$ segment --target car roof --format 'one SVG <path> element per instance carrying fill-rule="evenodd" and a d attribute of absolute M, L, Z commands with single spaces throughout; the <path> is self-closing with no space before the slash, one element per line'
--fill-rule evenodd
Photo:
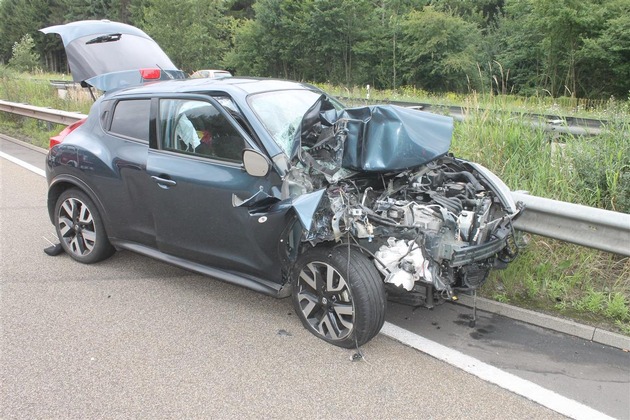
<path fill-rule="evenodd" d="M 179 80 L 173 80 L 151 83 L 140 86 L 132 87 L 115 91 L 107 95 L 109 97 L 118 97 L 134 95 L 181 93 L 195 93 L 207 91 L 222 91 L 234 96 L 246 96 L 252 94 L 270 91 L 289 90 L 318 90 L 317 88 L 309 84 L 299 82 L 284 80 L 264 78 L 238 77 L 216 79 L 212 78 L 203 78 Z"/>

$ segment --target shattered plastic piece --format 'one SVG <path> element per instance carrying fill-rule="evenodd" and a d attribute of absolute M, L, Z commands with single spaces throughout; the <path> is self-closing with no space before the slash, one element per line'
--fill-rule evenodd
<path fill-rule="evenodd" d="M 53 242 L 45 236 L 42 237 L 47 243 L 51 245 L 45 248 L 44 247 L 44 251 L 47 255 L 51 256 L 55 256 L 59 255 L 65 251 L 59 242 L 53 243 L 55 242 Z M 56 239 L 56 235 L 52 234 L 54 235 Z"/>
<path fill-rule="evenodd" d="M 46 248 L 44 248 L 44 251 L 47 255 L 52 256 L 57 256 L 64 252 L 64 251 L 60 243 L 58 243 L 50 246 Z"/>
<path fill-rule="evenodd" d="M 313 216 L 318 206 L 325 191 L 324 189 L 308 194 L 302 195 L 293 200 L 292 204 L 297 214 L 304 229 L 309 232 L 311 228 L 313 220 Z"/>

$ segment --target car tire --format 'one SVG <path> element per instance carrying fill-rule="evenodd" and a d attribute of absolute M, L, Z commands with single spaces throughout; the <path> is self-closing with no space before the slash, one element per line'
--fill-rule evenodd
<path fill-rule="evenodd" d="M 296 263 L 293 276 L 292 298 L 294 307 L 305 328 L 318 337 L 334 345 L 345 348 L 352 348 L 361 346 L 377 335 L 384 323 L 386 304 L 386 295 L 382 279 L 371 260 L 355 248 L 338 247 L 334 248 L 320 248 L 316 247 L 306 252 L 299 257 Z"/>
<path fill-rule="evenodd" d="M 93 201 L 84 193 L 78 189 L 72 188 L 63 192 L 57 200 L 54 212 L 54 224 L 59 240 L 64 251 L 77 261 L 87 264 L 99 262 L 111 256 L 115 251 L 114 247 L 110 244 L 100 215 Z"/>

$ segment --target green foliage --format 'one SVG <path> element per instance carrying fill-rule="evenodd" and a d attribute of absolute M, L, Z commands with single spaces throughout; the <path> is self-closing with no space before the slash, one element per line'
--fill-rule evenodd
<path fill-rule="evenodd" d="M 28 33 L 22 37 L 20 41 L 15 43 L 12 49 L 12 56 L 8 63 L 10 67 L 18 71 L 34 71 L 39 65 L 40 57 L 34 50 L 35 44 L 33 39 Z"/>
<path fill-rule="evenodd" d="M 572 166 L 572 178 L 575 183 L 576 193 L 580 196 L 583 203 L 589 205 L 627 213 L 630 213 L 630 128 L 627 124 L 623 124 L 619 127 L 610 127 L 609 131 L 593 139 L 586 138 L 574 139 L 569 139 L 564 150 L 565 161 Z"/>
<path fill-rule="evenodd" d="M 526 190 L 535 195 L 623 212 L 630 212 L 630 123 L 623 121 L 607 126 L 605 132 L 596 138 L 570 136 L 554 139 L 541 128 L 532 128 L 528 118 L 519 118 L 505 112 L 504 108 L 491 106 L 481 109 L 477 97 L 473 96 L 468 100 L 467 120 L 455 126 L 452 150 L 457 155 L 483 164 L 495 172 L 513 189 Z"/>
<path fill-rule="evenodd" d="M 627 1 L 613 0 L 506 0 L 504 9 L 505 13 L 498 21 L 497 30 L 490 36 L 498 47 L 493 57 L 511 71 L 513 85 L 516 91 L 529 94 L 547 92 L 552 96 L 591 96 L 604 97 L 611 94 L 625 96 L 629 88 L 628 76 L 630 69 L 629 51 L 630 5 Z"/>
<path fill-rule="evenodd" d="M 478 48 L 481 42 L 481 32 L 477 25 L 467 22 L 458 16 L 438 11 L 428 5 L 421 11 L 413 11 L 407 14 L 402 24 L 403 43 L 400 48 L 403 58 L 403 71 L 405 75 L 405 80 L 408 84 L 417 85 L 421 88 L 442 91 L 464 91 L 470 87 L 470 78 L 476 73 L 477 65 L 480 55 Z"/>
<path fill-rule="evenodd" d="M 532 235 L 526 248 L 522 249 L 518 258 L 504 270 L 492 272 L 488 281 L 481 290 L 482 295 L 501 301 L 536 309 L 557 313 L 597 325 L 606 325 L 610 328 L 617 328 L 620 332 L 630 335 L 630 328 L 627 328 L 630 321 L 630 259 L 604 253 L 570 244 L 563 243 Z"/>
<path fill-rule="evenodd" d="M 144 7 L 142 14 L 142 27 L 162 48 L 177 66 L 189 73 L 199 69 L 216 68 L 222 68 L 222 59 L 228 46 L 230 25 L 230 19 L 226 15 L 225 2 L 221 0 L 187 0 L 179 2 L 175 2 L 168 0 L 153 0 Z"/>
<path fill-rule="evenodd" d="M 296 2 L 288 0 L 259 0 L 253 5 L 256 20 L 247 20 L 236 26 L 233 41 L 234 49 L 226 55 L 226 67 L 235 69 L 237 74 L 246 75 L 302 79 L 299 63 L 305 58 L 307 52 L 302 41 L 306 35 L 305 25 L 304 2 Z"/>
<path fill-rule="evenodd" d="M 431 91 L 464 93 L 475 91 L 485 94 L 517 92 L 528 95 L 575 98 L 625 98 L 630 90 L 630 3 L 626 0 L 383 0 L 188 0 L 177 2 L 162 0 L 59 0 L 55 2 L 44 0 L 1 0 L 0 8 L 0 63 L 9 62 L 12 46 L 26 34 L 31 34 L 45 69 L 68 72 L 62 45 L 58 38 L 37 32 L 43 27 L 84 19 L 109 19 L 134 24 L 153 36 L 177 65 L 189 72 L 200 68 L 225 67 L 240 75 L 280 77 L 322 83 L 344 84 L 348 88 L 357 85 L 391 89 L 393 93 L 407 85 Z"/>

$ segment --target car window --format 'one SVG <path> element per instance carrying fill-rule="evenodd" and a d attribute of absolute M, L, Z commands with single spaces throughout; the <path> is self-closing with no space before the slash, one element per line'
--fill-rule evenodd
<path fill-rule="evenodd" d="M 225 116 L 211 103 L 195 100 L 169 99 L 161 99 L 160 104 L 160 122 L 161 126 L 160 149 L 212 158 L 232 162 L 241 162 L 242 151 L 245 147 L 245 140 Z"/>
<path fill-rule="evenodd" d="M 145 99 L 139 100 L 129 100 L 119 101 L 116 105 L 114 112 L 110 129 L 112 133 L 135 139 L 141 140 L 148 143 L 149 139 L 149 127 L 150 105 L 150 100 Z"/>

